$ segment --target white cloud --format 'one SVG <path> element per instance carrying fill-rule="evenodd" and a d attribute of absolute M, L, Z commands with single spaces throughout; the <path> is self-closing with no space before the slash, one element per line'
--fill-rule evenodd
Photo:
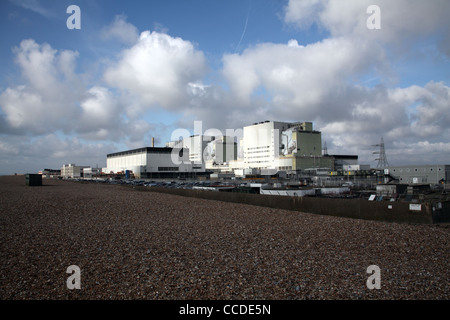
<path fill-rule="evenodd" d="M 39 119 L 43 120 L 46 112 L 46 105 L 42 102 L 42 97 L 37 94 L 26 92 L 26 86 L 21 86 L 13 89 L 9 88 L 0 96 L 0 102 L 3 106 L 3 111 L 6 115 L 6 119 L 13 128 L 24 127 L 31 127 L 39 121 Z"/>
<path fill-rule="evenodd" d="M 287 45 L 264 43 L 248 49 L 241 54 L 225 55 L 223 72 L 237 105 L 245 106 L 245 109 L 228 108 L 227 111 L 237 117 L 240 111 L 247 124 L 264 119 L 295 121 L 314 121 L 316 128 L 322 131 L 330 152 L 359 154 L 362 160 L 371 161 L 373 149 L 372 145 L 378 143 L 383 135 L 388 146 L 392 146 L 395 141 L 407 141 L 413 145 L 420 141 L 435 146 L 439 145 L 439 141 L 448 141 L 449 132 L 450 99 L 449 88 L 442 82 L 436 83 L 431 81 L 423 87 L 416 85 L 404 88 L 392 88 L 382 84 L 385 78 L 389 84 L 390 71 L 384 49 L 370 42 L 355 41 L 347 37 L 336 37 L 300 47 L 293 39 Z M 382 83 L 372 88 L 358 85 L 359 78 L 376 70 Z M 265 103 L 261 103 L 257 95 L 261 91 L 266 92 Z M 442 153 L 441 158 L 448 156 L 448 153 Z M 224 112 L 221 119 L 226 119 Z"/>
<path fill-rule="evenodd" d="M 75 163 L 79 165 L 86 165 L 102 167 L 106 165 L 106 154 L 115 148 L 111 142 L 91 142 L 75 137 L 64 137 L 57 133 L 50 133 L 48 134 L 34 137 L 32 140 L 17 136 L 12 135 L 2 138 L 0 142 L 0 159 L 2 174 L 21 173 L 36 172 L 45 168 L 58 169 L 65 163 Z"/>
<path fill-rule="evenodd" d="M 55 65 L 56 55 L 57 51 L 53 49 L 47 44 L 39 45 L 34 40 L 28 39 L 29 40 L 24 40 L 20 43 L 20 47 L 17 47 L 13 50 L 16 55 L 16 62 L 22 70 L 22 73 L 27 82 L 34 88 L 42 94 L 48 94 L 53 93 L 53 89 L 58 85 L 58 72 Z"/>
<path fill-rule="evenodd" d="M 389 146 L 400 139 L 414 145 L 419 141 L 435 146 L 448 139 L 449 131 L 447 127 L 450 102 L 448 87 L 445 83 L 431 81 L 425 86 L 415 85 L 404 88 L 392 86 L 399 78 L 390 64 L 401 58 L 399 48 L 407 48 L 412 44 L 411 39 L 416 35 L 419 41 L 428 41 L 428 36 L 438 37 L 446 33 L 438 28 L 449 25 L 443 12 L 448 12 L 448 2 L 437 0 L 434 8 L 428 8 L 429 4 L 416 1 L 314 1 L 299 1 L 291 0 L 285 10 L 285 22 L 295 23 L 302 28 L 308 28 L 314 23 L 331 32 L 331 37 L 315 43 L 300 45 L 294 38 L 286 44 L 262 43 L 246 49 L 242 54 L 224 54 L 222 72 L 230 92 L 215 90 L 228 97 L 229 107 L 218 116 L 226 122 L 229 115 L 242 120 L 243 125 L 266 119 L 292 121 L 314 121 L 316 128 L 323 131 L 324 139 L 328 139 L 328 150 L 337 153 L 348 153 L 361 154 L 362 159 L 371 159 L 373 150 L 372 145 L 378 143 L 382 135 Z M 366 9 L 371 4 L 378 4 L 382 11 L 382 28 L 377 34 L 366 27 L 367 14 Z M 365 87 L 368 78 L 377 80 L 378 86 Z M 440 155 L 446 157 L 449 153 Z M 425 18 L 419 19 L 422 14 Z"/>
<path fill-rule="evenodd" d="M 285 22 L 294 24 L 301 28 L 308 28 L 314 23 L 330 32 L 333 37 L 345 36 L 368 40 L 374 40 L 392 45 L 399 46 L 409 45 L 426 39 L 430 36 L 440 36 L 442 41 L 447 42 L 450 35 L 448 12 L 450 12 L 450 2 L 446 0 L 433 0 L 429 1 L 415 0 L 322 0 L 290 0 L 285 8 L 284 17 Z M 377 5 L 381 12 L 381 30 L 369 30 L 366 24 L 370 14 L 366 10 L 371 5 Z"/>
<path fill-rule="evenodd" d="M 104 75 L 105 81 L 111 86 L 121 90 L 124 95 L 129 94 L 131 100 L 135 100 L 134 115 L 150 107 L 161 106 L 167 109 L 181 109 L 188 98 L 189 83 L 195 82 L 203 77 L 208 68 L 203 53 L 195 49 L 193 44 L 180 38 L 174 38 L 168 35 L 156 32 L 145 31 L 141 33 L 139 40 L 135 45 L 123 52 L 121 60 L 107 69 Z"/>
<path fill-rule="evenodd" d="M 117 15 L 112 23 L 101 31 L 101 36 L 105 39 L 117 39 L 123 43 L 131 45 L 136 43 L 139 37 L 138 29 L 132 24 L 127 22 L 127 17 L 123 15 Z"/>
<path fill-rule="evenodd" d="M 397 164 L 404 162 L 408 163 L 429 161 L 429 153 L 434 154 L 435 161 L 444 162 L 450 155 L 447 145 L 450 132 L 448 125 L 450 110 L 450 102 L 449 87 L 442 83 L 429 82 L 425 87 L 415 86 L 390 89 L 382 87 L 363 90 L 360 102 L 352 104 L 349 99 L 349 107 L 352 111 L 349 119 L 339 119 L 322 124 L 322 130 L 326 139 L 331 140 L 333 152 L 338 152 L 340 147 L 359 155 L 364 159 L 370 159 L 374 150 L 371 146 L 379 141 L 382 136 Z M 443 146 L 441 153 L 437 152 L 439 146 Z M 418 157 L 408 159 L 406 155 Z"/>
<path fill-rule="evenodd" d="M 145 133 L 152 128 L 149 124 L 145 124 L 140 120 L 127 118 L 125 114 L 127 110 L 121 100 L 108 87 L 98 86 L 87 88 L 84 79 L 84 75 L 76 73 L 76 60 L 79 53 L 66 50 L 59 51 L 46 44 L 38 44 L 32 39 L 22 41 L 19 47 L 14 48 L 15 60 L 22 73 L 22 85 L 10 86 L 0 93 L 0 112 L 1 133 L 6 134 L 29 135 L 46 135 L 59 130 L 70 135 L 75 134 L 85 139 L 94 140 L 136 141 L 137 137 L 141 135 L 141 142 Z"/>
<path fill-rule="evenodd" d="M 105 139 L 118 138 L 116 135 L 112 135 L 112 132 L 116 131 L 118 133 L 117 127 L 119 127 L 121 120 L 120 114 L 121 114 L 120 106 L 113 95 L 107 88 L 101 87 L 92 87 L 87 91 L 86 98 L 81 103 L 81 114 L 78 123 L 77 131 L 89 138 L 99 140 Z"/>
<path fill-rule="evenodd" d="M 315 118 L 325 112 L 336 113 L 344 112 L 339 105 L 328 104 L 330 94 L 337 96 L 341 95 L 346 89 L 348 79 L 353 77 L 357 79 L 375 66 L 383 68 L 385 63 L 383 53 L 378 47 L 344 38 L 332 38 L 304 46 L 297 45 L 296 41 L 292 40 L 286 45 L 266 43 L 247 49 L 240 55 L 236 54 L 224 56 L 224 66 L 223 73 L 233 93 L 242 105 L 253 106 L 252 98 L 262 87 L 269 95 L 271 106 L 274 110 L 273 115 L 277 113 L 285 116 L 296 113 L 308 118 Z"/>
<path fill-rule="evenodd" d="M 47 44 L 38 45 L 34 40 L 23 40 L 19 47 L 13 49 L 16 56 L 15 60 L 22 72 L 24 84 L 8 88 L 0 94 L 0 106 L 4 114 L 3 118 L 9 129 L 3 127 L 3 132 L 14 128 L 16 133 L 31 132 L 41 134 L 61 128 L 70 128 L 70 121 L 76 114 L 76 106 L 75 102 L 79 96 L 80 80 L 74 73 L 74 61 L 78 53 L 71 51 L 63 51 L 59 53 Z"/>
<path fill-rule="evenodd" d="M 323 1 L 317 0 L 310 0 L 296 1 L 290 0 L 288 4 L 285 8 L 285 14 L 284 18 L 286 22 L 290 23 L 294 23 L 303 28 L 308 28 L 314 23 L 319 20 L 319 14 L 323 8 Z"/>

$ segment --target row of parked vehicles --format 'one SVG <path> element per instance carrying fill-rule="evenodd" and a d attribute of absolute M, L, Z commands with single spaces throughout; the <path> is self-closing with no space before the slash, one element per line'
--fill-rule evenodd
<path fill-rule="evenodd" d="M 169 181 L 139 180 L 129 179 L 113 179 L 109 178 L 103 179 L 94 179 L 71 179 L 69 180 L 76 181 L 102 183 L 118 185 L 128 185 L 133 186 L 152 187 L 171 188 L 184 189 L 191 189 L 194 187 L 207 187 L 212 186 L 216 184 L 216 182 L 208 181 L 177 181 L 173 180 Z M 230 186 L 235 184 L 228 183 L 230 184 Z M 220 184 L 223 185 L 223 183 Z"/>
<path fill-rule="evenodd" d="M 125 180 L 117 183 L 136 186 L 153 187 L 171 188 L 186 189 L 191 189 L 195 186 L 207 186 L 211 185 L 211 181 L 198 181 L 194 182 L 180 181 L 155 181 L 135 180 Z"/>

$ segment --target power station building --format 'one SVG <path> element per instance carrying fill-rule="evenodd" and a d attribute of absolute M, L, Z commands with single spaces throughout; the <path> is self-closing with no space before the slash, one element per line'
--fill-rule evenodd
<path fill-rule="evenodd" d="M 188 150 L 188 159 L 192 162 L 199 164 L 203 164 L 203 154 L 209 142 L 212 141 L 213 137 L 206 136 L 200 135 L 193 135 L 189 137 L 185 137 L 177 141 L 173 141 L 166 143 L 166 147 L 179 148 L 184 148 Z"/>
<path fill-rule="evenodd" d="M 412 165 L 410 166 L 390 166 L 384 169 L 384 173 L 396 179 L 401 183 L 410 184 L 429 184 L 450 183 L 450 165 Z"/>
<path fill-rule="evenodd" d="M 142 178 L 186 177 L 187 174 L 204 172 L 204 165 L 200 164 L 195 164 L 189 160 L 189 150 L 185 148 L 155 147 L 145 147 L 142 148 L 113 153 L 107 155 L 107 167 L 102 169 L 104 173 L 115 174 L 120 173 L 124 174 L 128 171 L 133 173 L 136 178 Z"/>
<path fill-rule="evenodd" d="M 358 161 L 358 156 L 350 155 L 343 155 L 333 156 L 322 153 L 322 143 L 321 132 L 314 130 L 312 122 L 297 122 L 293 123 L 270 121 L 263 121 L 243 128 L 243 169 L 254 169 L 258 170 L 262 173 L 272 174 L 279 171 L 285 171 L 288 173 L 298 173 L 302 171 L 308 171 L 321 169 L 336 170 L 337 166 L 345 164 L 357 165 Z"/>
<path fill-rule="evenodd" d="M 196 164 L 201 164 L 205 165 L 207 169 L 212 169 L 212 166 L 225 163 L 230 161 L 237 160 L 237 144 L 234 139 L 234 137 L 220 136 L 192 135 L 194 136 L 187 137 L 177 141 L 173 141 L 166 143 L 166 147 L 181 147 L 189 150 L 189 160 Z"/>
<path fill-rule="evenodd" d="M 357 155 L 329 155 L 322 145 L 322 136 L 320 131 L 314 130 L 312 122 L 297 122 L 263 121 L 242 128 L 241 136 L 222 136 L 194 135 L 185 137 L 166 143 L 166 147 L 154 147 L 154 138 L 151 145 L 153 146 L 107 154 L 107 166 L 101 170 L 73 164 L 62 165 L 61 176 L 67 178 L 92 177 L 102 174 L 123 174 L 132 173 L 137 178 L 185 178 L 212 174 L 225 177 L 270 176 L 300 177 L 304 175 L 328 175 L 332 176 L 347 175 L 364 175 L 371 174 L 370 165 L 359 165 Z M 450 165 L 418 165 L 414 166 L 387 166 L 383 168 L 385 177 L 406 184 L 434 184 L 450 182 Z"/>
<path fill-rule="evenodd" d="M 238 157 L 238 150 L 237 137 L 195 135 L 166 143 L 166 147 L 147 147 L 115 153 L 107 154 L 107 167 L 103 169 L 103 173 L 124 173 L 128 171 L 141 178 L 174 177 L 177 173 L 181 176 L 187 176 L 191 174 L 211 172 L 233 174 L 240 176 L 251 175 L 274 175 L 280 172 L 288 174 L 297 174 L 302 172 L 319 170 L 326 171 L 333 171 L 346 165 L 358 165 L 358 156 L 348 155 L 340 155 L 334 156 L 322 153 L 322 141 L 321 132 L 313 129 L 313 122 L 297 122 L 293 123 L 273 121 L 263 121 L 243 128 L 243 136 L 240 140 L 239 150 L 242 156 Z"/>

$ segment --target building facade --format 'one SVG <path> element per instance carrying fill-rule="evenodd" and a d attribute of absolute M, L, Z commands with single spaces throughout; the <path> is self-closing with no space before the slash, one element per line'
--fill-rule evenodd
<path fill-rule="evenodd" d="M 322 168 L 334 169 L 334 156 L 322 156 L 322 143 L 321 132 L 314 130 L 312 122 L 299 122 L 293 123 L 270 121 L 265 121 L 244 127 L 243 134 L 243 162 L 245 168 L 262 170 L 267 172 L 284 171 L 292 173 L 296 173 L 306 170 L 312 170 Z"/>
<path fill-rule="evenodd" d="M 61 176 L 61 170 L 59 169 L 47 169 L 47 168 L 43 170 L 38 172 L 38 173 L 42 175 L 42 178 L 57 178 Z"/>
<path fill-rule="evenodd" d="M 93 168 L 89 167 L 87 168 L 83 168 L 83 177 L 86 178 L 93 178 L 100 175 L 101 173 L 101 168 Z"/>
<path fill-rule="evenodd" d="M 89 166 L 78 166 L 74 164 L 64 164 L 61 169 L 61 177 L 66 178 L 82 178 L 83 176 L 83 169 L 85 168 L 89 168 Z"/>
<path fill-rule="evenodd" d="M 238 150 L 237 146 L 237 142 L 235 142 L 234 137 L 221 136 L 217 137 L 214 137 L 212 141 L 208 143 L 205 152 L 205 160 L 210 161 L 214 164 L 222 164 L 237 160 L 237 154 Z"/>
<path fill-rule="evenodd" d="M 107 167 L 103 169 L 103 173 L 115 174 L 120 173 L 124 174 L 128 171 L 133 173 L 135 177 L 140 178 L 174 177 L 179 176 L 183 176 L 189 173 L 199 173 L 205 171 L 204 164 L 197 164 L 190 161 L 189 156 L 189 150 L 185 148 L 155 147 L 146 147 L 114 153 L 107 155 Z"/>
<path fill-rule="evenodd" d="M 388 168 L 384 169 L 384 173 L 391 176 L 396 179 L 401 183 L 412 184 L 430 184 L 449 183 L 450 175 L 450 165 L 411 165 L 409 166 L 389 166 Z"/>
<path fill-rule="evenodd" d="M 233 137 L 221 136 L 216 137 L 214 136 L 194 135 L 178 141 L 171 141 L 166 144 L 167 147 L 181 147 L 189 150 L 189 160 L 196 164 L 201 164 L 203 163 L 207 165 L 220 164 L 237 159 L 237 143 L 235 142 Z"/>
<path fill-rule="evenodd" d="M 281 132 L 287 129 L 288 125 L 282 122 L 268 121 L 256 123 L 250 126 L 245 126 L 243 129 L 243 160 L 245 168 L 268 169 L 275 169 L 275 160 L 280 157 L 281 137 Z"/>

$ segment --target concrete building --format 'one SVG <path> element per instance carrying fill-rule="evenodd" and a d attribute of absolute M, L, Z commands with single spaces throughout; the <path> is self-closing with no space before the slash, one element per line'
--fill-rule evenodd
<path fill-rule="evenodd" d="M 89 166 L 77 166 L 74 164 L 64 164 L 61 169 L 61 176 L 64 178 L 82 178 L 83 176 L 83 169 L 85 168 L 89 168 Z"/>
<path fill-rule="evenodd" d="M 358 166 L 358 156 L 356 155 L 333 155 L 332 157 L 334 158 L 335 170 L 339 171 L 340 170 L 354 170 L 359 167 Z M 354 169 L 349 169 L 352 168 Z"/>
<path fill-rule="evenodd" d="M 210 136 L 196 135 L 192 135 L 194 136 L 187 137 L 177 141 L 173 141 L 166 143 L 166 147 L 177 148 L 186 148 L 188 151 L 188 159 L 192 162 L 196 164 L 201 164 L 204 160 L 204 151 L 207 147 L 207 146 L 214 138 Z"/>
<path fill-rule="evenodd" d="M 47 169 L 47 168 L 43 170 L 38 172 L 38 173 L 42 175 L 42 178 L 57 178 L 61 176 L 61 170 L 59 169 Z"/>
<path fill-rule="evenodd" d="M 274 175 L 280 172 L 290 175 L 306 172 L 322 171 L 327 170 L 331 172 L 337 168 L 341 170 L 344 165 L 358 165 L 358 156 L 322 155 L 322 141 L 321 132 L 313 129 L 313 122 L 296 122 L 292 123 L 276 121 L 265 121 L 244 127 L 238 145 L 236 141 L 237 137 L 195 135 L 166 143 L 166 147 L 175 148 L 184 148 L 189 150 L 189 161 L 199 165 L 204 165 L 205 170 L 216 173 L 229 174 L 233 173 L 238 176 L 255 175 Z"/>
<path fill-rule="evenodd" d="M 245 126 L 243 129 L 243 140 L 244 164 L 246 168 L 269 169 L 275 169 L 275 160 L 280 157 L 281 145 L 281 132 L 288 129 L 288 124 L 283 122 L 265 121 L 266 122 L 255 123 L 250 126 Z"/>
<path fill-rule="evenodd" d="M 204 160 L 209 160 L 213 162 L 213 164 L 222 164 L 227 163 L 231 161 L 237 160 L 237 155 L 238 151 L 237 144 L 233 137 L 221 136 L 219 137 L 213 137 L 212 141 L 208 143 L 205 151 L 205 155 L 206 159 Z"/>
<path fill-rule="evenodd" d="M 327 168 L 334 171 L 335 161 L 335 156 L 322 155 L 322 145 L 321 132 L 314 130 L 312 122 L 301 122 L 291 123 L 271 121 L 265 121 L 244 127 L 243 134 L 243 139 L 244 167 L 250 169 L 258 169 L 264 172 L 272 173 L 278 171 L 285 171 L 289 173 L 296 173 L 306 170 L 313 170 L 321 168 Z"/>
<path fill-rule="evenodd" d="M 195 164 L 201 165 L 205 165 L 207 169 L 213 169 L 214 166 L 223 164 L 237 159 L 237 143 L 235 142 L 233 137 L 221 136 L 216 137 L 212 136 L 194 135 L 178 141 L 173 141 L 166 143 L 166 147 L 181 147 L 189 150 L 189 160 Z"/>
<path fill-rule="evenodd" d="M 393 177 L 394 178 L 398 179 L 399 183 L 414 184 L 430 184 L 449 183 L 450 177 L 450 165 L 410 165 L 408 166 L 390 166 L 384 169 L 384 173 Z"/>
<path fill-rule="evenodd" d="M 145 147 L 141 148 L 114 153 L 107 155 L 107 167 L 103 169 L 103 173 L 111 173 L 115 174 L 120 173 L 124 174 L 128 171 L 132 172 L 136 178 L 153 178 L 176 177 L 183 177 L 191 173 L 200 173 L 205 171 L 204 164 L 196 164 L 189 160 L 189 150 L 185 148 L 157 147 Z"/>
<path fill-rule="evenodd" d="M 83 168 L 83 177 L 86 178 L 92 178 L 101 174 L 101 168 L 93 168 L 89 167 L 87 168 Z"/>

